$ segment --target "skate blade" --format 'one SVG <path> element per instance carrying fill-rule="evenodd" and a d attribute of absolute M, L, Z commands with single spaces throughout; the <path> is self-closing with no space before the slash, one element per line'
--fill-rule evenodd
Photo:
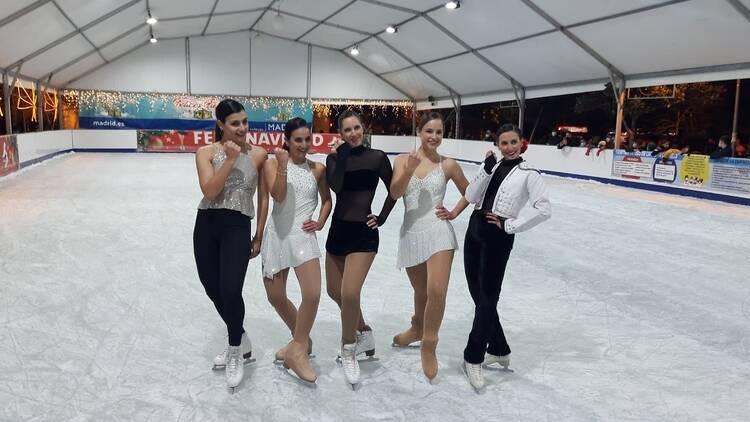
<path fill-rule="evenodd" d="M 417 349 L 421 348 L 421 341 L 417 341 L 406 345 L 402 345 L 397 343 L 393 343 L 392 342 L 391 347 L 398 349 Z"/>
<path fill-rule="evenodd" d="M 243 360 L 243 366 L 246 365 L 256 362 L 256 358 L 248 357 Z M 211 370 L 218 371 L 224 370 L 226 369 L 226 365 L 214 365 Z"/>
<path fill-rule="evenodd" d="M 286 365 L 285 366 L 282 361 L 282 365 L 278 367 L 290 377 L 294 380 L 301 385 L 312 388 L 317 388 L 317 378 L 311 381 L 301 378 L 293 371 Z"/>
<path fill-rule="evenodd" d="M 496 364 L 492 364 L 490 365 L 483 365 L 483 368 L 490 371 L 503 372 L 512 373 L 516 372 L 514 370 L 509 368 L 509 367 Z"/>

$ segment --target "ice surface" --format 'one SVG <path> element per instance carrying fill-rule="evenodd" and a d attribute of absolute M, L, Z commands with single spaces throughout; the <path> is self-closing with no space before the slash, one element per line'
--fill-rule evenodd
<path fill-rule="evenodd" d="M 69 154 L 0 181 L 0 421 L 123 420 L 136 421 L 201 420 L 362 420 L 741 421 L 750 415 L 750 363 L 748 346 L 750 330 L 750 208 L 558 178 L 547 178 L 553 206 L 552 220 L 517 236 L 501 295 L 500 312 L 513 353 L 512 372 L 486 371 L 487 389 L 477 396 L 461 373 L 462 354 L 474 310 L 465 282 L 461 251 L 456 256 L 438 350 L 440 369 L 436 386 L 427 383 L 421 372 L 418 349 L 390 349 L 391 337 L 408 326 L 412 308 L 411 288 L 404 272 L 395 269 L 398 232 L 404 208 L 399 203 L 381 232 L 380 252 L 362 292 L 363 314 L 376 333 L 378 361 L 361 363 L 363 383 L 357 392 L 350 391 L 336 362 L 340 326 L 338 309 L 324 292 L 313 334 L 319 379 L 317 389 L 303 386 L 272 364 L 274 351 L 290 339 L 288 331 L 265 299 L 259 258 L 250 263 L 244 291 L 247 311 L 245 323 L 259 361 L 247 367 L 245 380 L 234 396 L 226 392 L 223 373 L 211 371 L 211 358 L 224 348 L 224 327 L 198 281 L 191 249 L 193 221 L 200 197 L 192 154 Z M 462 244 L 470 210 L 453 222 Z M 298 304 L 300 291 L 292 274 L 289 285 L 290 298 Z M 453 206 L 460 195 L 451 184 L 445 205 Z M 378 210 L 385 192 L 380 190 L 376 202 Z"/>

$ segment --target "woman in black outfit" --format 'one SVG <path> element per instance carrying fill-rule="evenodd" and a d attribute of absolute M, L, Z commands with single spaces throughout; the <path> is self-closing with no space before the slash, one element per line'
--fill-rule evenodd
<path fill-rule="evenodd" d="M 464 353 L 464 368 L 471 385 L 478 390 L 483 387 L 482 364 L 497 363 L 507 368 L 511 352 L 500 323 L 497 308 L 506 265 L 513 247 L 515 233 L 527 230 L 550 217 L 550 204 L 544 182 L 539 172 L 528 166 L 520 156 L 525 151 L 526 143 L 521 141 L 521 131 L 514 125 L 506 124 L 499 128 L 497 135 L 497 145 L 502 154 L 502 160 L 498 162 L 493 152 L 489 150 L 482 167 L 466 189 L 465 199 L 476 205 L 466 232 L 464 248 L 464 264 L 469 290 L 475 305 L 475 312 L 472 329 Z"/>
<path fill-rule="evenodd" d="M 385 222 L 395 203 L 389 194 L 379 215 L 372 214 L 371 205 L 380 179 L 389 191 L 393 169 L 384 151 L 371 149 L 363 145 L 364 131 L 361 117 L 350 109 L 338 116 L 339 130 L 343 140 L 334 144 L 335 152 L 329 155 L 326 162 L 327 182 L 336 195 L 336 203 L 326 245 L 326 273 L 328 294 L 340 306 L 342 322 L 342 339 L 341 360 L 347 382 L 352 385 L 359 383 L 360 374 L 356 356 L 362 352 L 371 357 L 374 353 L 374 340 L 371 329 L 365 324 L 360 307 L 360 293 L 367 274 L 378 250 L 379 237 L 377 228 Z"/>

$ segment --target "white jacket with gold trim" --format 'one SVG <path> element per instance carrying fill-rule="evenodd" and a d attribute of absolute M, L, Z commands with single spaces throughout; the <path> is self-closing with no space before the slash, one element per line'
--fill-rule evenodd
<path fill-rule="evenodd" d="M 515 233 L 525 231 L 550 218 L 551 214 L 551 207 L 546 186 L 539 171 L 528 166 L 527 162 L 523 161 L 511 169 L 502 182 L 493 201 L 492 212 L 505 220 L 504 228 L 507 233 Z M 476 209 L 481 209 L 486 191 L 494 173 L 500 165 L 499 161 L 493 168 L 491 174 L 487 174 L 484 170 L 484 164 L 480 164 L 479 170 L 467 188 L 464 197 L 471 203 L 476 204 Z M 521 214 L 521 210 L 525 208 L 528 203 L 529 207 Z"/>

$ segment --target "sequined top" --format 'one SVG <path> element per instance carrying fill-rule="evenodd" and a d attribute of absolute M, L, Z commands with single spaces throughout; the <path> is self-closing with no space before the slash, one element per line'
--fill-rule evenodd
<path fill-rule="evenodd" d="M 198 209 L 226 209 L 238 211 L 252 219 L 255 215 L 255 209 L 253 203 L 253 196 L 256 192 L 258 181 L 258 174 L 256 169 L 249 154 L 241 153 L 238 157 L 226 180 L 223 190 L 219 194 L 214 200 L 209 200 L 204 197 L 198 205 Z M 215 172 L 219 169 L 227 159 L 226 154 L 223 149 L 219 149 L 214 156 L 212 162 Z"/>

